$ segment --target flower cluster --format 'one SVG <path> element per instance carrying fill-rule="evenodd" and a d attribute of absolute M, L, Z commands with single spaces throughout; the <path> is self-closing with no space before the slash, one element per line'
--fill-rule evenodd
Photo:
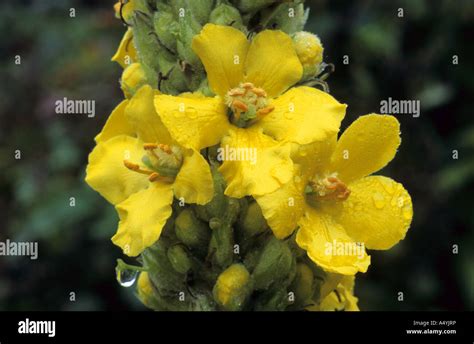
<path fill-rule="evenodd" d="M 86 182 L 116 208 L 120 221 L 112 240 L 127 256 L 138 257 L 143 266 L 137 285 L 139 297 L 145 305 L 158 310 L 266 310 L 270 309 L 357 310 L 357 299 L 353 294 L 355 273 L 366 272 L 371 260 L 365 249 L 388 250 L 406 236 L 413 214 L 410 196 L 402 185 L 384 176 L 373 175 L 393 159 L 401 142 L 399 122 L 394 116 L 371 114 L 359 117 L 339 136 L 339 129 L 347 108 L 325 91 L 309 86 L 323 83 L 319 76 L 324 69 L 322 44 L 315 35 L 301 31 L 264 29 L 257 33 L 246 30 L 245 17 L 251 2 L 243 1 L 240 6 L 216 4 L 212 1 L 195 1 L 194 15 L 177 20 L 181 9 L 160 1 L 156 13 L 146 0 L 116 4 L 117 15 L 130 25 L 113 59 L 125 68 L 121 82 L 125 98 L 112 112 L 101 132 L 95 139 L 96 145 L 89 157 Z M 173 68 L 163 68 L 163 55 L 177 56 Z M 191 34 L 182 27 L 194 21 L 199 30 Z M 201 18 L 197 14 L 207 3 L 209 14 Z M 154 19 L 153 34 L 142 30 Z M 288 3 L 276 5 L 268 15 L 278 15 L 278 7 Z M 169 32 L 159 31 L 163 21 L 168 24 Z M 221 25 L 227 17 L 234 18 L 231 24 Z M 183 76 L 184 85 L 176 86 Z M 148 42 L 155 34 L 157 42 Z M 152 56 L 156 48 L 161 55 Z"/>

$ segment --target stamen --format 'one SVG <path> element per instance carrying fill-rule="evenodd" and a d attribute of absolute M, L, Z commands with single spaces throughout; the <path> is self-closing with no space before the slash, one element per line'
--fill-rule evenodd
<path fill-rule="evenodd" d="M 123 162 L 125 167 L 135 172 L 147 175 L 149 175 L 153 174 L 153 172 L 145 169 L 143 169 L 137 164 L 135 164 L 127 160 L 124 160 Z"/>
<path fill-rule="evenodd" d="M 310 184 L 311 188 L 315 191 L 316 194 L 319 199 L 328 200 L 337 200 L 344 201 L 350 196 L 351 192 L 345 184 L 333 174 L 321 179 L 316 179 L 316 181 L 311 181 Z"/>
<path fill-rule="evenodd" d="M 228 92 L 229 97 L 230 96 L 241 96 L 245 94 L 245 91 L 241 89 L 233 89 Z"/>
<path fill-rule="evenodd" d="M 254 87 L 253 83 L 249 82 L 245 82 L 247 83 L 242 83 L 241 86 L 242 87 L 246 89 L 250 89 L 254 88 Z"/>
<path fill-rule="evenodd" d="M 261 97 L 267 97 L 267 93 L 261 88 L 255 87 L 250 90 L 258 96 Z"/>
<path fill-rule="evenodd" d="M 248 106 L 246 104 L 239 100 L 234 100 L 232 103 L 232 105 L 233 107 L 238 109 L 244 112 L 246 112 L 248 110 Z"/>
<path fill-rule="evenodd" d="M 164 152 L 168 154 L 172 154 L 173 152 L 170 146 L 166 144 L 158 144 L 157 147 Z"/>
<path fill-rule="evenodd" d="M 150 178 L 148 178 L 150 182 L 154 182 L 155 181 L 161 177 L 159 173 L 154 172 L 148 177 Z"/>
<path fill-rule="evenodd" d="M 273 111 L 275 107 L 272 105 L 270 105 L 257 111 L 257 115 L 262 116 L 266 115 Z"/>
<path fill-rule="evenodd" d="M 153 143 L 148 143 L 144 144 L 143 148 L 146 150 L 152 150 L 158 148 L 158 145 Z"/>

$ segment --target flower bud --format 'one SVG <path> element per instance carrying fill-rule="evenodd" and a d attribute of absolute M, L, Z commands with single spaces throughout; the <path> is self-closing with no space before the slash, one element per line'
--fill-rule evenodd
<path fill-rule="evenodd" d="M 323 47 L 319 38 L 315 35 L 311 33 L 302 31 L 296 33 L 293 37 L 293 41 L 296 53 L 303 67 L 303 79 L 312 76 L 316 75 L 319 71 L 320 65 L 323 60 Z"/>
<path fill-rule="evenodd" d="M 233 251 L 234 240 L 233 239 L 233 228 L 229 224 L 213 218 L 211 219 L 212 231 L 212 235 L 209 247 L 209 253 L 212 257 L 214 263 L 222 268 L 229 266 L 232 262 L 234 254 Z"/>
<path fill-rule="evenodd" d="M 261 233 L 267 230 L 268 226 L 264 217 L 263 216 L 261 209 L 257 202 L 251 202 L 243 213 L 239 221 L 240 227 L 243 231 L 246 237 L 252 237 Z"/>
<path fill-rule="evenodd" d="M 279 5 L 277 9 L 273 13 L 272 11 L 272 16 L 268 22 L 267 27 L 273 27 L 289 34 L 292 34 L 303 29 L 306 22 L 309 13 L 306 10 L 305 12 L 303 3 L 296 4 L 295 2 L 290 2 L 285 2 Z"/>
<path fill-rule="evenodd" d="M 291 251 L 286 243 L 274 237 L 271 237 L 264 248 L 257 264 L 253 272 L 253 276 L 256 289 L 268 289 L 272 284 L 283 281 L 289 277 L 292 267 L 294 267 L 294 260 Z"/>
<path fill-rule="evenodd" d="M 234 7 L 224 3 L 219 4 L 211 13 L 209 18 L 209 22 L 214 24 L 227 26 L 231 25 L 233 27 L 240 29 L 244 28 L 241 15 L 239 11 Z"/>
<path fill-rule="evenodd" d="M 154 293 L 152 285 L 147 272 L 141 272 L 138 279 L 137 286 L 137 291 L 139 299 L 140 299 L 145 306 L 150 307 L 152 302 Z"/>
<path fill-rule="evenodd" d="M 209 227 L 198 219 L 190 208 L 186 208 L 177 217 L 175 221 L 175 231 L 178 238 L 181 241 L 187 246 L 191 248 L 198 249 L 201 251 L 205 251 L 207 248 L 211 233 Z"/>
<path fill-rule="evenodd" d="M 157 11 L 154 15 L 154 25 L 155 31 L 159 38 L 161 43 L 167 48 L 172 51 L 176 53 L 176 38 L 178 34 L 179 27 L 172 14 L 168 12 Z"/>
<path fill-rule="evenodd" d="M 303 263 L 298 263 L 296 267 L 296 274 L 295 278 L 292 283 L 290 290 L 294 292 L 295 296 L 295 304 L 299 306 L 304 305 L 310 301 L 313 296 L 314 292 L 314 276 L 312 271 L 310 267 Z"/>
<path fill-rule="evenodd" d="M 252 291 L 250 275 L 244 265 L 240 264 L 233 264 L 223 272 L 219 276 L 213 290 L 214 298 L 218 304 L 226 310 L 233 311 L 237 311 L 243 308 L 248 297 Z"/>
<path fill-rule="evenodd" d="M 130 65 L 123 71 L 121 81 L 121 88 L 126 98 L 130 99 L 135 93 L 138 89 L 145 85 L 147 81 L 146 78 L 145 73 L 140 63 L 134 63 Z"/>
<path fill-rule="evenodd" d="M 188 254 L 185 249 L 182 245 L 174 245 L 169 248 L 167 252 L 168 259 L 173 267 L 176 271 L 182 274 L 186 274 L 190 270 L 192 266 L 192 262 Z"/>
<path fill-rule="evenodd" d="M 276 2 L 278 1 L 276 0 L 239 0 L 235 2 L 237 2 L 237 6 L 241 11 L 245 13 L 254 12 L 258 11 L 265 7 L 267 7 L 271 5 Z"/>

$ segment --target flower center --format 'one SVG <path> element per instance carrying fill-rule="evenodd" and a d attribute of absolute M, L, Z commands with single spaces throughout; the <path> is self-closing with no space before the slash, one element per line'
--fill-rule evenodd
<path fill-rule="evenodd" d="M 171 146 L 164 144 L 146 143 L 143 147 L 145 151 L 145 154 L 142 158 L 142 162 L 145 167 L 139 165 L 128 160 L 123 161 L 125 167 L 135 172 L 147 175 L 150 182 L 158 181 L 173 182 L 181 167 L 183 160 L 183 156 L 180 148 L 176 146 Z"/>
<path fill-rule="evenodd" d="M 226 94 L 225 99 L 226 104 L 232 112 L 231 117 L 232 122 L 239 127 L 247 127 L 255 122 L 262 117 L 273 111 L 274 107 L 273 105 L 269 105 L 266 92 L 261 88 L 255 87 L 253 83 L 248 82 L 242 83 L 237 87 L 232 89 Z"/>
<path fill-rule="evenodd" d="M 309 181 L 306 191 L 307 194 L 314 196 L 316 200 L 326 200 L 345 201 L 349 196 L 351 192 L 345 184 L 341 180 L 337 178 L 337 173 L 334 173 L 323 176 L 325 177 L 316 176 Z"/>

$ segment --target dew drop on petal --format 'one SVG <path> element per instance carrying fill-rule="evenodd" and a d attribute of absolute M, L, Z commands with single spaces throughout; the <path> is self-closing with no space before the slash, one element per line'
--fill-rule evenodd
<path fill-rule="evenodd" d="M 381 193 L 377 192 L 375 192 L 372 196 L 372 197 L 374 204 L 377 209 L 381 209 L 384 208 L 385 204 L 385 198 Z"/>

